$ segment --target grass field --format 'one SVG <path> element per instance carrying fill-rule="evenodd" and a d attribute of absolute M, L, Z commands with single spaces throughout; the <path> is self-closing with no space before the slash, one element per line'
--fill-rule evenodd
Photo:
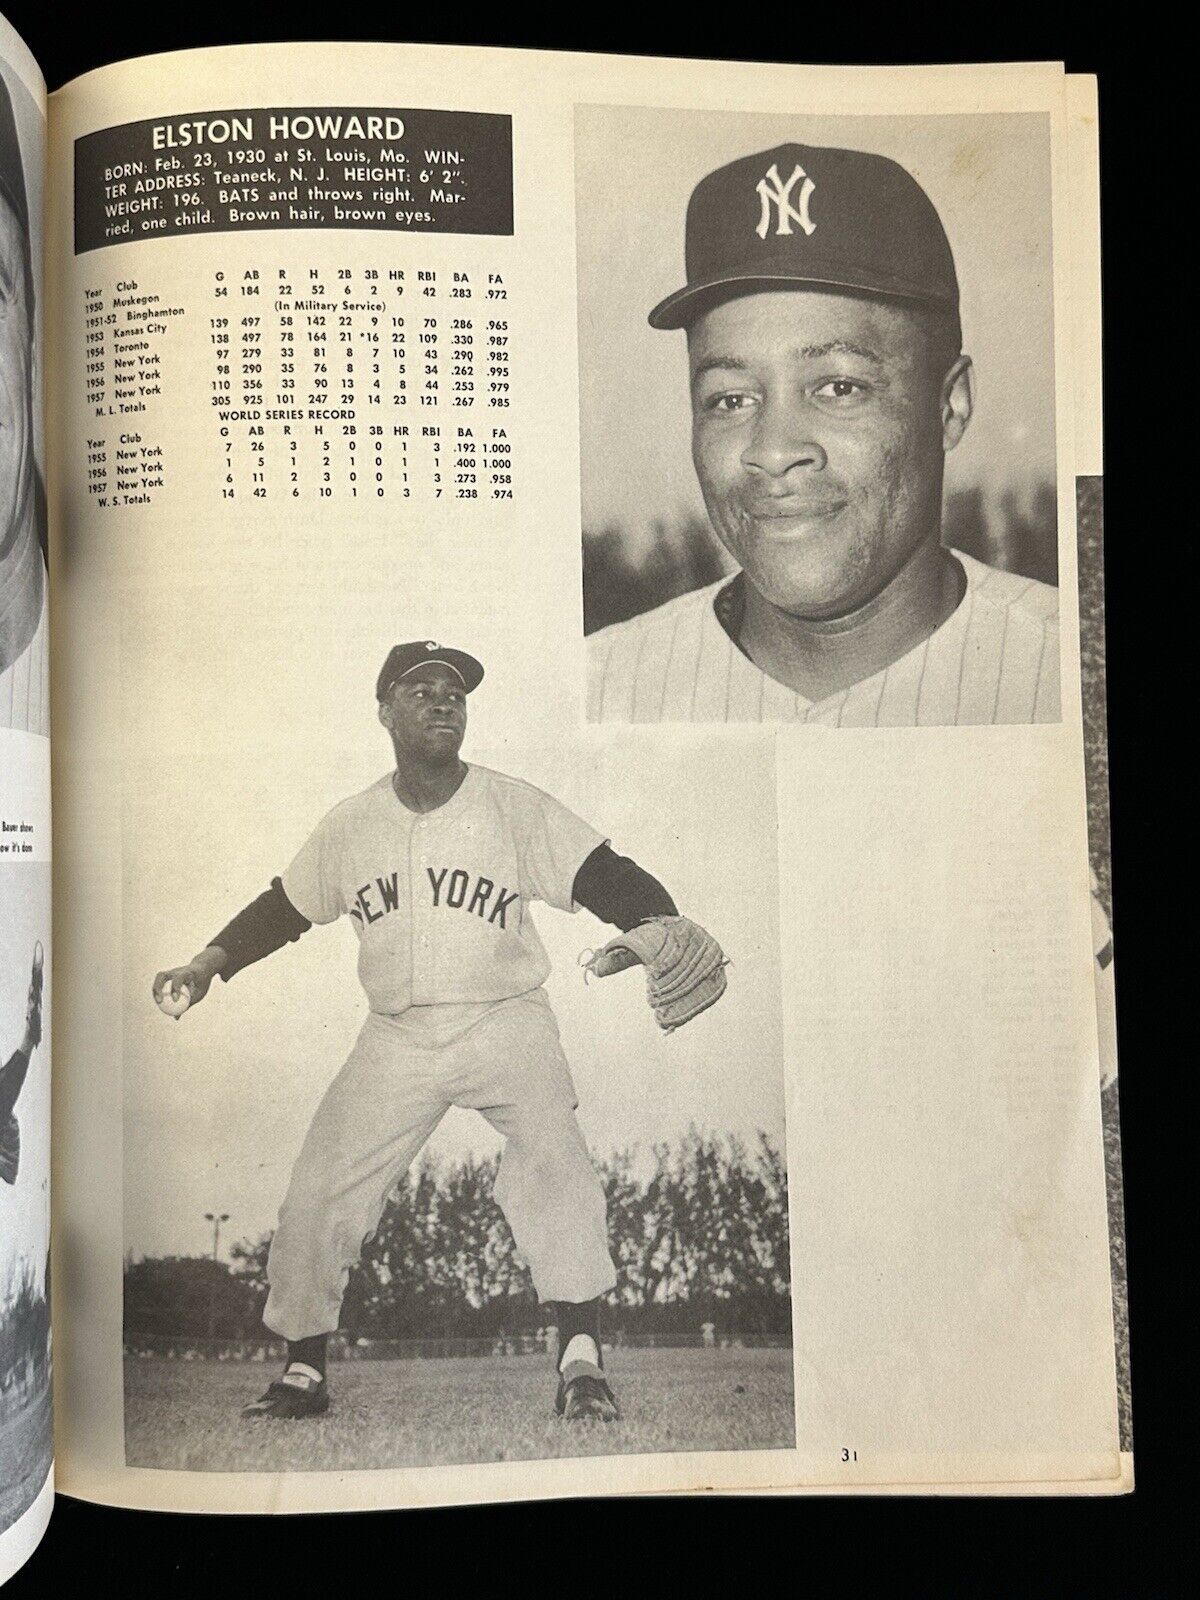
<path fill-rule="evenodd" d="M 239 1407 L 263 1391 L 274 1371 L 250 1364 L 128 1359 L 125 1380 L 126 1458 L 130 1465 L 189 1470 L 254 1471 L 363 1469 L 594 1455 L 790 1447 L 794 1442 L 792 1361 L 790 1349 L 627 1349 L 614 1352 L 608 1362 L 625 1418 L 618 1423 L 565 1425 L 552 1416 L 554 1378 L 548 1361 L 532 1356 L 336 1363 L 331 1370 L 331 1409 L 324 1417 L 292 1423 L 240 1419 Z"/>
<path fill-rule="evenodd" d="M 52 1462 L 52 1438 L 50 1389 L 48 1385 L 21 1410 L 8 1417 L 0 1418 L 0 1532 L 11 1526 L 36 1498 L 44 1483 Z"/>

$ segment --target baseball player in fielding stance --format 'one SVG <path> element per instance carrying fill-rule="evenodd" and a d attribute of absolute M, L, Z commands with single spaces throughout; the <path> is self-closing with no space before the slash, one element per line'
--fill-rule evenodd
<path fill-rule="evenodd" d="M 44 974 L 44 953 L 39 942 L 35 947 L 27 1003 L 24 1034 L 14 1053 L 0 1068 L 0 1180 L 11 1186 L 16 1184 L 20 1159 L 20 1133 L 15 1108 L 26 1078 L 30 1062 L 42 1036 L 42 994 Z"/>
<path fill-rule="evenodd" d="M 958 284 L 949 240 L 932 202 L 908 172 L 887 157 L 856 151 L 789 144 L 735 161 L 706 176 L 692 193 L 686 224 L 686 284 L 649 313 L 652 327 L 686 331 L 692 416 L 692 456 L 711 523 L 740 572 L 590 636 L 588 717 L 594 721 L 778 721 L 861 727 L 1052 722 L 1060 718 L 1057 590 L 990 567 L 941 543 L 944 457 L 961 441 L 973 414 L 972 363 L 962 346 Z"/>
<path fill-rule="evenodd" d="M 582 906 L 624 931 L 589 960 L 599 977 L 641 960 L 659 1026 L 674 1028 L 717 1000 L 725 987 L 724 958 L 712 936 L 682 916 L 660 883 L 557 801 L 528 783 L 461 760 L 468 696 L 483 679 L 483 665 L 465 652 L 425 640 L 394 646 L 377 678 L 378 717 L 393 742 L 395 769 L 327 814 L 287 869 L 186 965 L 156 974 L 152 991 L 159 1006 L 175 1017 L 204 998 L 215 976 L 225 980 L 321 923 L 347 915 L 359 940 L 358 971 L 370 1008 L 361 1033 L 316 1113 L 295 1164 L 269 1254 L 265 1326 L 288 1342 L 284 1372 L 244 1414 L 290 1420 L 328 1409 L 327 1335 L 336 1328 L 348 1272 L 379 1222 L 387 1197 L 451 1105 L 477 1109 L 506 1141 L 494 1190 L 542 1302 L 553 1302 L 558 1332 L 556 1412 L 567 1420 L 614 1420 L 620 1413 L 602 1361 L 600 1298 L 616 1284 L 607 1240 L 605 1195 L 575 1117 L 577 1097 L 545 990 L 550 965 L 530 912 L 534 900 L 571 912 Z"/>

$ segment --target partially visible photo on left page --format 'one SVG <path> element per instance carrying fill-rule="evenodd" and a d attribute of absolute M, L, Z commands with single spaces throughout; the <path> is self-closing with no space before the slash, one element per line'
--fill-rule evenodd
<path fill-rule="evenodd" d="M 32 57 L 6 21 L 0 16 L 0 1584 L 22 1566 L 42 1538 L 53 1502 L 50 1298 L 50 1082 L 49 1019 L 51 892 L 48 585 L 42 442 L 40 302 L 46 90 Z"/>
<path fill-rule="evenodd" d="M 46 1012 L 46 948 L 49 932 L 49 862 L 24 864 L 0 857 L 0 1106 L 0 1536 L 36 1501 L 51 1466 L 49 1283 L 49 1082 Z"/>

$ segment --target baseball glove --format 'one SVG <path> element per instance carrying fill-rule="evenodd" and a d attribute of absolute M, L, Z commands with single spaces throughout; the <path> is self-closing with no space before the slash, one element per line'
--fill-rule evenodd
<path fill-rule="evenodd" d="M 658 1025 L 665 1032 L 673 1031 L 715 1003 L 725 990 L 727 958 L 715 940 L 702 927 L 683 916 L 653 917 L 614 938 L 594 954 L 585 952 L 585 976 L 604 977 L 639 963 L 646 967 L 647 995 Z"/>

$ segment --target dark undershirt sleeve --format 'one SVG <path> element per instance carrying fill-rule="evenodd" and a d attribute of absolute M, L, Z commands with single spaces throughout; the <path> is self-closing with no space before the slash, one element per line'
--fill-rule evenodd
<path fill-rule="evenodd" d="M 630 858 L 617 855 L 606 842 L 593 850 L 578 869 L 573 886 L 573 899 L 603 921 L 627 931 L 649 917 L 678 915 L 677 909 L 670 895 L 661 883 Z"/>
<path fill-rule="evenodd" d="M 226 981 L 243 968 L 268 956 L 287 943 L 297 941 L 312 925 L 289 901 L 279 877 L 274 877 L 269 888 L 235 916 L 209 944 L 224 949 L 228 958 L 220 975 Z"/>

